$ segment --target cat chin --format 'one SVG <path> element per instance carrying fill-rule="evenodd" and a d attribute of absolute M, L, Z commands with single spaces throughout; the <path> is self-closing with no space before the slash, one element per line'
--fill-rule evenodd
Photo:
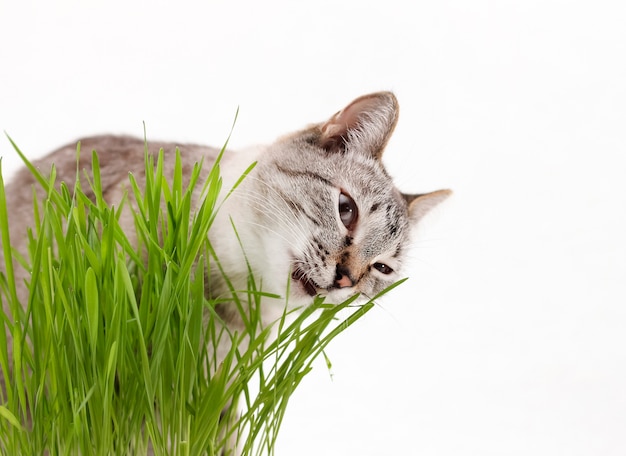
<path fill-rule="evenodd" d="M 342 303 L 359 292 L 353 288 L 342 288 L 340 289 L 333 289 L 330 291 L 325 293 L 325 300 L 327 303 L 336 304 Z M 356 300 L 359 302 L 360 298 Z"/>

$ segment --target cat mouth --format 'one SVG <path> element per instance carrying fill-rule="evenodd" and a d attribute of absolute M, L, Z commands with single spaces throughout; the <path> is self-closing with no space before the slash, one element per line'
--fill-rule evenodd
<path fill-rule="evenodd" d="M 293 271 L 291 276 L 293 280 L 299 282 L 302 286 L 305 292 L 312 297 L 317 295 L 319 287 L 313 280 L 307 278 L 306 273 L 299 268 L 295 268 Z"/>

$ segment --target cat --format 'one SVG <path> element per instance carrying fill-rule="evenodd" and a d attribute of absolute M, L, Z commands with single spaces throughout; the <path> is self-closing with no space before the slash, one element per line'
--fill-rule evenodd
<path fill-rule="evenodd" d="M 220 164 L 225 189 L 229 189 L 253 161 L 257 164 L 219 211 L 209 233 L 213 247 L 235 289 L 247 289 L 248 262 L 255 277 L 263 281 L 263 291 L 285 297 L 264 301 L 261 308 L 261 322 L 268 326 L 283 315 L 286 305 L 291 309 L 310 304 L 318 296 L 324 296 L 327 302 L 339 303 L 356 294 L 371 297 L 401 278 L 410 242 L 411 228 L 430 210 L 450 195 L 449 189 L 422 194 L 403 194 L 395 187 L 381 160 L 385 148 L 398 120 L 399 107 L 396 97 L 389 91 L 360 96 L 328 119 L 282 137 L 270 145 L 225 153 Z M 144 182 L 144 140 L 125 136 L 108 135 L 81 139 L 82 151 L 96 150 L 99 157 L 105 201 L 116 206 L 128 189 L 128 174 L 131 170 L 141 186 Z M 37 186 L 29 170 L 22 169 L 7 187 L 7 203 L 10 214 L 10 232 L 12 243 L 22 254 L 26 254 L 26 229 L 33 224 L 31 187 Z M 164 176 L 172 175 L 174 150 L 177 146 L 181 152 L 185 174 L 189 173 L 194 163 L 204 158 L 204 170 L 217 156 L 220 150 L 205 146 L 147 141 L 150 154 L 162 148 L 166 155 Z M 76 174 L 76 142 L 55 151 L 34 163 L 45 175 L 54 162 L 58 181 L 72 182 Z M 232 330 L 243 326 L 239 311 L 229 304 L 219 304 L 216 310 Z M 28 278 L 27 271 L 16 263 L 15 267 L 20 301 L 27 302 L 27 290 L 23 284 Z M 132 213 L 122 212 L 120 224 L 128 227 L 129 237 L 134 230 Z M 214 296 L 228 292 L 223 282 L 213 280 L 209 293 Z M 90 169 L 91 154 L 82 152 L 80 167 Z M 290 280 L 290 296 L 283 296 Z"/>

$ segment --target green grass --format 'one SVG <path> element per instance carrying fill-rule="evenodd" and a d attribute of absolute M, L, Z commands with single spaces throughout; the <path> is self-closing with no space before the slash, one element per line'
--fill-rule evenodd
<path fill-rule="evenodd" d="M 217 161 L 205 183 L 199 180 L 201 163 L 195 166 L 189 185 L 185 187 L 178 152 L 174 175 L 163 175 L 163 153 L 154 160 L 146 155 L 147 184 L 141 189 L 131 175 L 128 182 L 132 190 L 116 208 L 103 200 L 97 153 L 93 152 L 93 170 L 90 176 L 77 169 L 76 183 L 58 183 L 53 169 L 49 176 L 41 175 L 12 144 L 48 194 L 42 202 L 33 197 L 35 224 L 29 234 L 29 256 L 18 260 L 32 270 L 29 303 L 19 303 L 10 259 L 18 253 L 10 248 L 5 190 L 0 168 L 0 227 L 6 264 L 0 270 L 0 300 L 8 304 L 10 315 L 0 314 L 0 373 L 5 379 L 6 391 L 0 391 L 0 454 L 100 455 L 117 454 L 219 455 L 230 437 L 240 437 L 239 447 L 245 455 L 271 455 L 290 397 L 330 341 L 370 310 L 378 296 L 359 306 L 352 300 L 334 306 L 317 299 L 314 304 L 278 322 L 278 338 L 271 337 L 270 329 L 261 327 L 258 316 L 261 298 L 269 299 L 251 274 L 244 294 L 230 291 L 247 324 L 242 334 L 228 332 L 215 311 L 216 302 L 204 296 L 209 265 L 219 265 L 207 237 L 223 194 Z M 138 243 L 131 243 L 119 223 L 120 213 L 132 203 Z M 233 343 L 221 366 L 216 365 L 215 344 L 225 338 Z M 191 195 L 195 188 L 202 190 L 202 205 L 194 212 L 191 207 Z M 5 334 L 11 334 L 15 344 L 9 345 Z M 221 414 L 230 403 L 229 413 Z"/>

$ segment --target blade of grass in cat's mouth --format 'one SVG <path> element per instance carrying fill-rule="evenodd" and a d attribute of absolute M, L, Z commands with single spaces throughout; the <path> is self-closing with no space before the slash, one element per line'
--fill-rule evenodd
<path fill-rule="evenodd" d="M 306 277 L 306 274 L 300 268 L 295 268 L 292 274 L 292 279 L 297 281 L 301 283 L 303 287 L 307 294 L 311 296 L 316 296 L 318 293 L 318 285 L 313 281 Z"/>

